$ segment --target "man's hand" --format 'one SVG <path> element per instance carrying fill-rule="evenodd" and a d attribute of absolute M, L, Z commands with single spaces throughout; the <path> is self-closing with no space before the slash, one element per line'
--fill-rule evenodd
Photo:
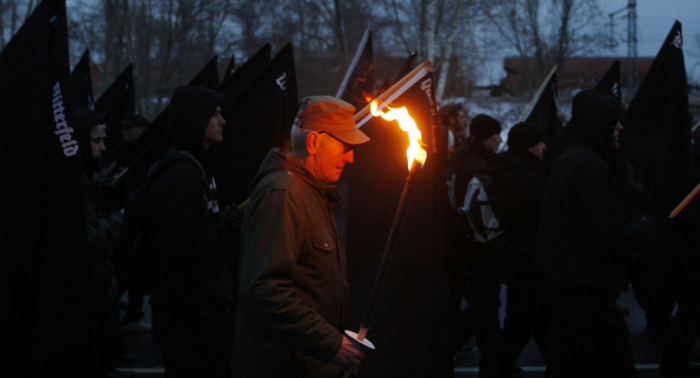
<path fill-rule="evenodd" d="M 341 346 L 332 359 L 331 362 L 345 369 L 352 367 L 360 366 L 361 362 L 364 358 L 364 354 L 361 350 L 362 345 L 344 335 L 343 336 L 343 340 Z"/>

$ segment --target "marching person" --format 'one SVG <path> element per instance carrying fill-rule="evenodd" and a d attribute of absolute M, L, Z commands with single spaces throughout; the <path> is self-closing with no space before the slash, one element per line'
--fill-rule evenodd
<path fill-rule="evenodd" d="M 342 100 L 327 96 L 314 96 L 303 99 L 291 131 L 291 154 L 279 149 L 272 149 L 264 160 L 252 185 L 254 189 L 245 213 L 242 228 L 243 247 L 239 271 L 238 299 L 233 360 L 234 377 L 339 377 L 343 370 L 360 364 L 364 356 L 358 343 L 343 335 L 348 307 L 348 288 L 345 251 L 335 223 L 333 209 L 338 201 L 333 189 L 346 164 L 354 163 L 354 146 L 370 141 L 368 137 L 357 128 L 353 119 L 355 108 Z"/>
<path fill-rule="evenodd" d="M 546 361 L 548 349 L 547 323 L 549 319 L 545 288 L 541 272 L 535 267 L 533 259 L 541 209 L 541 204 L 545 189 L 545 180 L 541 170 L 541 160 L 546 148 L 538 125 L 522 121 L 510 128 L 508 135 L 508 151 L 497 155 L 492 161 L 487 173 L 492 174 L 494 199 L 501 210 L 505 229 L 508 234 L 500 261 L 502 277 L 507 287 L 506 315 L 494 349 L 494 360 L 492 373 L 494 377 L 512 377 L 517 370 L 516 365 L 517 359 L 532 336 Z"/>
<path fill-rule="evenodd" d="M 81 143 L 83 147 L 82 152 L 84 174 L 83 179 L 85 194 L 86 223 L 92 296 L 98 326 L 97 335 L 97 345 L 99 376 L 105 377 L 111 373 L 124 354 L 124 345 L 121 333 L 116 294 L 117 290 L 114 263 L 114 248 L 120 237 L 123 215 L 122 211 L 115 211 L 105 217 L 103 209 L 103 187 L 97 184 L 97 161 L 106 150 L 104 142 L 106 135 L 106 113 L 98 114 L 86 109 L 79 109 L 75 111 L 77 125 L 81 133 Z"/>
<path fill-rule="evenodd" d="M 148 234 L 152 241 L 152 249 L 157 261 L 151 299 L 154 336 L 162 346 L 165 371 L 167 377 L 230 377 L 230 361 L 232 341 L 232 322 L 230 310 L 233 302 L 233 282 L 221 250 L 224 232 L 232 230 L 223 223 L 227 217 L 220 214 L 214 178 L 210 176 L 207 163 L 210 147 L 223 141 L 223 127 L 226 123 L 221 114 L 219 104 L 223 98 L 222 94 L 200 86 L 183 86 L 175 90 L 169 107 L 171 124 L 176 144 L 165 158 L 151 168 L 146 205 Z"/>
<path fill-rule="evenodd" d="M 597 91 L 582 91 L 573 98 L 572 119 L 567 127 L 573 127 L 573 144 L 553 162 L 543 202 L 535 257 L 547 280 L 551 314 L 550 326 L 550 342 L 547 363 L 547 376 L 552 378 L 565 377 L 635 377 L 635 367 L 628 341 L 628 331 L 624 319 L 615 306 L 618 295 L 628 287 L 629 278 L 627 270 L 632 253 L 636 253 L 646 244 L 653 229 L 653 224 L 645 219 L 630 223 L 620 203 L 620 197 L 614 170 L 615 157 L 622 125 L 618 123 L 623 111 L 621 104 L 611 96 Z"/>
<path fill-rule="evenodd" d="M 458 247 L 462 252 L 464 269 L 463 274 L 462 294 L 470 305 L 455 317 L 452 326 L 451 340 L 453 351 L 457 352 L 472 336 L 476 336 L 476 343 L 481 355 L 479 364 L 480 374 L 489 370 L 492 351 L 499 329 L 498 309 L 500 305 L 500 280 L 497 273 L 496 259 L 490 247 L 474 241 L 468 240 L 462 235 L 462 245 Z M 500 133 L 502 129 L 499 121 L 485 114 L 479 114 L 473 118 L 469 126 L 469 134 L 464 147 L 458 153 L 458 167 L 456 171 L 451 201 L 461 207 L 470 180 L 477 174 L 484 173 L 488 168 L 488 163 L 495 157 L 502 140 Z M 466 223 L 464 216 L 461 221 Z"/>

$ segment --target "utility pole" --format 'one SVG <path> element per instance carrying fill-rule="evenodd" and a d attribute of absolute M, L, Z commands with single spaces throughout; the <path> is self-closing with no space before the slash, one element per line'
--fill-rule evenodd
<path fill-rule="evenodd" d="M 622 12 L 627 12 L 627 67 L 626 86 L 625 97 L 632 97 L 636 91 L 638 84 L 638 59 L 637 48 L 638 44 L 637 33 L 637 23 L 636 0 L 628 0 L 628 4 L 624 7 L 613 12 L 609 13 L 610 21 L 610 41 L 605 46 L 609 48 L 615 48 L 618 44 L 614 37 L 614 19 L 616 15 Z"/>
<path fill-rule="evenodd" d="M 630 96 L 636 91 L 638 84 L 637 44 L 638 46 L 637 33 L 637 23 L 636 0 L 628 0 L 628 38 L 627 42 L 628 46 L 628 54 L 627 85 L 630 91 Z"/>

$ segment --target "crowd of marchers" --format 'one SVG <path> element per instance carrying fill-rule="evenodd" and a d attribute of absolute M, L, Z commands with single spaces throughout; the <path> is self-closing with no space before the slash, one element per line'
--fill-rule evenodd
<path fill-rule="evenodd" d="M 501 152 L 501 123 L 482 113 L 469 120 L 465 109 L 459 103 L 441 108 L 441 123 L 449 128 L 454 139 L 447 175 L 453 212 L 449 239 L 456 268 L 453 272 L 455 313 L 451 346 L 457 354 L 473 336 L 480 353 L 479 377 L 518 377 L 524 373 L 516 362 L 529 339 L 533 338 L 546 362 L 546 377 L 635 377 L 635 364 L 628 341 L 629 333 L 623 316 L 627 309 L 616 304 L 618 296 L 636 281 L 648 285 L 635 285 L 635 295 L 645 311 L 649 340 L 665 341 L 660 357 L 660 371 L 665 376 L 697 376 L 700 370 L 689 362 L 693 342 L 699 335 L 699 318 L 679 319 L 671 327 L 670 312 L 660 317 L 658 309 L 671 298 L 663 298 L 661 285 L 638 267 L 651 255 L 662 254 L 659 243 L 684 227 L 682 222 L 669 218 L 670 212 L 635 219 L 623 200 L 623 181 L 618 173 L 619 138 L 624 129 L 620 121 L 624 111 L 621 103 L 608 93 L 588 90 L 579 93 L 572 99 L 572 116 L 564 131 L 546 143 L 538 125 L 522 121 L 508 130 L 507 151 Z M 503 327 L 499 327 L 500 287 L 503 283 L 507 290 Z M 479 189 L 484 197 L 476 197 Z"/>
<path fill-rule="evenodd" d="M 370 140 L 354 123 L 355 107 L 329 95 L 304 98 L 291 128 L 291 150 L 272 149 L 261 164 L 246 203 L 219 208 L 215 178 L 209 172 L 209 149 L 226 138 L 220 104 L 224 95 L 203 87 L 185 86 L 174 91 L 169 109 L 175 145 L 165 157 L 150 168 L 147 182 L 130 191 L 123 209 L 107 211 L 111 188 L 100 174 L 100 159 L 105 153 L 105 115 L 82 109 L 75 112 L 81 140 L 92 149 L 82 149 L 95 314 L 100 323 L 98 331 L 100 376 L 116 375 L 114 368 L 124 353 L 122 331 L 152 329 L 154 341 L 162 348 L 166 377 L 339 377 L 362 362 L 366 351 L 352 336 L 345 334 L 349 292 L 345 249 L 335 221 L 336 194 L 333 190 L 346 164 L 354 163 L 354 147 Z M 483 113 L 471 118 L 461 105 L 444 105 L 440 110 L 440 123 L 450 134 L 449 160 L 443 170 L 451 206 L 448 237 L 454 316 L 450 329 L 450 351 L 457 354 L 474 336 L 480 353 L 480 377 L 516 377 L 523 374 L 516 361 L 530 338 L 534 338 L 546 361 L 547 377 L 635 377 L 625 320 L 615 300 L 629 286 L 634 262 L 652 252 L 660 236 L 681 226 L 662 213 L 652 219 L 633 219 L 624 205 L 615 165 L 623 110 L 618 100 L 604 92 L 582 91 L 574 97 L 566 135 L 545 141 L 538 125 L 524 122 L 511 126 L 504 149 L 501 122 Z M 694 372 L 689 359 L 692 342 L 698 335 L 699 321 L 680 322 L 672 330 L 669 321 L 647 316 L 652 337 L 668 337 L 660 359 L 663 374 L 680 375 Z M 132 113 L 120 122 L 122 149 L 149 125 L 146 118 Z M 506 315 L 502 329 L 499 322 L 501 284 L 507 287 Z M 152 324 L 144 323 L 144 294 L 150 294 Z M 120 304 L 119 297 L 128 290 L 128 303 Z"/>

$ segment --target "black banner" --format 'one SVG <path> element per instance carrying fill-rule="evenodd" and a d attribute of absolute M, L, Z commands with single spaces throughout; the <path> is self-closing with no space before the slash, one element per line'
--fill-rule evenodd
<path fill-rule="evenodd" d="M 368 28 L 365 32 L 354 57 L 349 67 L 337 93 L 336 97 L 343 99 L 354 106 L 358 110 L 362 108 L 368 104 L 367 98 L 374 98 L 374 65 L 372 39 L 372 33 Z"/>
<path fill-rule="evenodd" d="M 133 144 L 122 154 L 116 160 L 117 166 L 122 167 L 129 167 L 129 174 L 133 183 L 142 183 L 146 181 L 148 170 L 152 164 L 163 158 L 168 151 L 173 147 L 174 143 L 170 127 L 168 105 L 159 114 L 151 124 Z M 195 76 L 188 84 L 204 86 L 211 89 L 215 89 L 219 84 L 217 63 L 218 57 L 214 56 Z"/>
<path fill-rule="evenodd" d="M 628 178 L 632 179 L 634 185 L 643 187 L 643 212 L 649 216 L 661 211 L 671 211 L 689 193 L 693 186 L 690 117 L 688 99 L 687 81 L 682 48 L 682 32 L 680 22 L 676 21 L 653 62 L 647 74 L 629 105 L 621 123 L 624 127 L 621 137 L 621 154 L 629 169 Z"/>
<path fill-rule="evenodd" d="M 75 109 L 89 109 L 94 110 L 94 102 L 90 64 L 90 53 L 87 48 L 71 74 L 75 104 Z"/>
<path fill-rule="evenodd" d="M 604 92 L 609 94 L 617 99 L 621 101 L 620 71 L 620 64 L 619 60 L 616 60 L 604 75 L 598 83 L 595 88 L 595 90 Z"/>
<path fill-rule="evenodd" d="M 430 67 L 425 67 L 386 100 L 392 108 L 405 106 L 421 131 L 428 155 L 425 165 L 414 177 L 413 191 L 408 202 L 403 227 L 397 241 L 396 254 L 387 277 L 383 293 L 377 301 L 372 324 L 367 337 L 378 349 L 368 353 L 359 371 L 363 377 L 395 376 L 406 377 L 429 377 L 452 376 L 452 356 L 445 339 L 450 318 L 448 302 L 449 292 L 445 262 L 445 242 L 446 218 L 448 208 L 447 191 L 443 175 L 448 134 L 439 127 L 435 99 L 436 86 Z M 357 331 L 371 290 L 408 173 L 406 150 L 409 143 L 407 133 L 401 130 L 397 122 L 389 122 L 369 115 L 358 121 L 358 125 L 372 140 L 355 148 L 354 163 L 346 167 L 337 189 L 340 197 L 338 224 L 346 244 L 350 290 L 350 311 L 349 326 L 352 331 Z"/>
<path fill-rule="evenodd" d="M 545 145 L 549 142 L 558 134 L 562 127 L 558 117 L 558 92 L 556 74 L 553 74 L 547 83 L 545 88 L 525 119 L 526 122 L 530 122 L 539 125 L 544 137 Z"/>
<path fill-rule="evenodd" d="M 292 45 L 287 43 L 254 80 L 224 112 L 223 116 L 227 123 L 224 127 L 223 142 L 215 147 L 212 169 L 219 188 L 219 201 L 224 206 L 233 203 L 239 203 L 247 198 L 249 185 L 268 151 L 274 147 L 288 148 L 291 127 L 298 108 L 297 86 Z M 235 71 L 230 80 L 234 79 L 242 69 Z M 224 91 L 227 97 L 231 96 L 230 91 Z"/>
<path fill-rule="evenodd" d="M 271 45 L 268 43 L 261 48 L 242 65 L 229 76 L 216 91 L 223 93 L 225 97 L 221 105 L 222 111 L 226 111 L 241 95 L 255 81 L 257 77 L 270 62 L 271 58 Z"/>
<path fill-rule="evenodd" d="M 218 56 L 214 55 L 211 59 L 190 82 L 190 85 L 204 86 L 210 89 L 216 89 L 221 83 L 219 76 L 218 69 Z"/>
<path fill-rule="evenodd" d="M 417 51 L 413 51 L 409 56 L 406 61 L 397 74 L 393 79 L 392 84 L 396 83 L 397 82 L 412 71 L 414 69 L 415 65 L 415 60 L 417 56 Z"/>
<path fill-rule="evenodd" d="M 0 139 L 6 143 L 0 150 L 0 166 L 5 177 L 0 198 L 3 213 L 0 230 L 0 339 L 3 348 L 0 354 L 0 376 L 50 376 L 72 364 L 77 375 L 84 375 L 96 360 L 91 343 L 96 329 L 88 299 L 89 277 L 80 150 L 87 147 L 78 145 L 78 131 L 74 122 L 74 105 L 69 62 L 66 9 L 64 0 L 43 0 L 0 54 L 0 104 Z"/>
<path fill-rule="evenodd" d="M 135 95 L 133 75 L 133 65 L 129 64 L 95 103 L 95 109 L 98 113 L 109 112 L 106 126 L 107 136 L 105 143 L 108 152 L 119 144 L 119 122 L 124 118 L 126 114 L 135 112 Z"/>
<path fill-rule="evenodd" d="M 235 54 L 232 54 L 232 56 L 228 66 L 225 72 L 223 77 L 222 82 L 225 82 L 232 75 L 235 70 Z"/>

